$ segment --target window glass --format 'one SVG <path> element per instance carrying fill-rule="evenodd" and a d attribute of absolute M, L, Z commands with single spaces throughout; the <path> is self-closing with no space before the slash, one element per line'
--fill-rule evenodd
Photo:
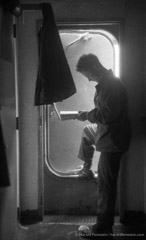
<path fill-rule="evenodd" d="M 101 30 L 91 30 L 60 30 L 60 35 L 63 46 L 70 68 L 77 89 L 77 93 L 71 97 L 57 104 L 57 109 L 60 111 L 68 111 L 91 110 L 94 106 L 94 99 L 95 87 L 96 83 L 90 82 L 82 75 L 76 71 L 76 65 L 78 60 L 82 54 L 87 53 L 92 53 L 97 55 L 102 64 L 108 69 L 112 69 L 117 77 L 119 74 L 119 51 L 118 44 L 115 38 L 109 33 L 105 31 Z M 77 157 L 80 144 L 83 127 L 90 122 L 83 122 L 75 120 L 59 120 L 57 114 L 52 109 L 52 107 L 48 107 L 48 117 L 47 115 L 48 123 L 47 135 L 48 141 L 47 140 L 48 148 L 48 162 L 55 171 L 61 173 L 67 173 L 72 170 L 78 168 L 83 162 Z M 92 168 L 96 173 L 97 169 L 97 165 L 100 153 L 95 151 Z"/>

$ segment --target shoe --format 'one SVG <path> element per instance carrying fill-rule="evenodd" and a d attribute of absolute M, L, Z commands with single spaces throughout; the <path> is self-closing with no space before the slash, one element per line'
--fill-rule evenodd
<path fill-rule="evenodd" d="M 77 169 L 71 170 L 67 170 L 67 173 L 70 174 L 74 175 L 78 175 L 79 173 L 83 168 L 83 166 L 81 165 L 76 168 Z"/>
<path fill-rule="evenodd" d="M 113 239 L 113 233 L 111 228 L 109 229 L 102 230 L 98 229 L 97 230 L 97 226 L 96 224 L 90 227 L 85 225 L 81 225 L 78 230 L 79 237 L 86 239 Z"/>
<path fill-rule="evenodd" d="M 94 179 L 94 172 L 93 174 L 92 170 L 88 169 L 86 169 L 83 167 L 78 173 L 78 178 L 81 179 L 88 179 L 86 180 Z"/>
<path fill-rule="evenodd" d="M 78 168 L 70 171 L 67 171 L 68 174 L 77 175 L 79 176 L 77 177 L 81 180 L 82 179 L 88 179 L 86 180 L 94 179 L 95 176 L 93 172 L 91 172 L 93 171 L 89 169 L 84 167 L 85 166 L 80 165 Z"/>

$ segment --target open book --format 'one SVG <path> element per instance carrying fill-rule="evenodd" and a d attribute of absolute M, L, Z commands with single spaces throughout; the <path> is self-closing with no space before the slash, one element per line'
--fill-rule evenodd
<path fill-rule="evenodd" d="M 73 119 L 77 119 L 75 118 L 79 115 L 79 111 L 60 111 L 61 120 L 66 120 Z"/>
<path fill-rule="evenodd" d="M 80 111 L 61 111 L 59 112 L 57 108 L 55 102 L 53 105 L 55 111 L 57 115 L 60 120 L 69 120 L 74 119 L 78 116 L 79 112 Z"/>

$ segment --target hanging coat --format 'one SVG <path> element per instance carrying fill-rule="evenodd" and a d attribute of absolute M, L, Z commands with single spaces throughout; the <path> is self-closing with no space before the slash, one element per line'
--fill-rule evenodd
<path fill-rule="evenodd" d="M 41 29 L 39 33 L 39 66 L 35 92 L 35 105 L 44 105 L 51 104 L 55 102 L 59 102 L 71 96 L 76 93 L 76 89 L 66 57 L 64 51 L 58 31 L 55 23 L 53 11 L 51 5 L 48 3 L 41 4 L 42 8 L 43 18 L 43 23 Z"/>

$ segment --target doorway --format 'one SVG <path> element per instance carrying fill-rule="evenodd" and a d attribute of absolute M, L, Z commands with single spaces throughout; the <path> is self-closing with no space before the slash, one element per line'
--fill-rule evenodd
<path fill-rule="evenodd" d="M 34 97 L 35 85 L 37 77 L 38 61 L 38 41 L 37 37 L 38 23 L 40 20 L 40 11 L 24 11 L 23 22 L 21 18 L 17 20 L 17 38 L 18 60 L 18 72 L 19 80 L 18 84 L 19 98 L 19 117 L 20 139 L 20 211 L 24 212 L 28 210 L 34 211 L 37 210 L 44 214 L 94 214 L 96 210 L 96 182 L 79 182 L 77 178 L 67 174 L 67 171 L 76 168 L 81 162 L 76 158 L 83 124 L 75 121 L 60 121 L 55 114 L 50 116 L 50 106 L 44 106 L 40 108 L 34 106 Z M 69 45 L 65 50 L 66 56 L 70 66 L 77 89 L 77 95 L 62 102 L 57 104 L 57 108 L 61 111 L 72 111 L 88 109 L 92 108 L 93 104 L 92 100 L 94 93 L 94 85 L 89 86 L 87 81 L 75 71 L 75 67 L 77 60 L 81 54 L 90 51 L 99 54 L 102 61 L 106 68 L 111 68 L 117 75 L 120 68 L 115 67 L 120 65 L 119 60 L 120 58 L 119 53 L 116 49 L 120 46 L 120 23 L 108 23 L 84 24 L 64 24 L 58 23 L 59 32 L 64 46 Z M 96 172 L 97 162 L 99 157 L 97 152 L 93 166 Z M 104 55 L 102 43 L 109 53 L 108 58 L 105 52 Z M 71 43 L 81 36 L 81 39 L 72 44 Z M 90 47 L 92 42 L 95 47 Z M 86 197 L 90 195 L 90 200 Z M 58 140 L 61 140 L 62 146 Z"/>

